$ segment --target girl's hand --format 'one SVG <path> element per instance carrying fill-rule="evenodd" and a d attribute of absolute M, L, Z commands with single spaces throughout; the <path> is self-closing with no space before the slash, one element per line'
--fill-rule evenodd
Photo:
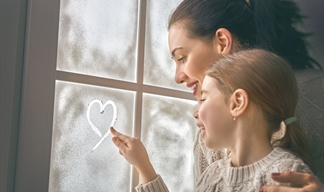
<path fill-rule="evenodd" d="M 157 175 L 149 159 L 146 149 L 140 139 L 135 137 L 131 137 L 120 133 L 116 131 L 112 126 L 110 130 L 113 136 L 112 140 L 115 145 L 119 148 L 119 153 L 131 164 L 137 169 L 140 175 L 142 180 L 142 184 L 144 184 L 155 179 Z"/>
<path fill-rule="evenodd" d="M 319 181 L 319 179 L 314 176 L 310 174 L 305 173 L 293 172 L 288 171 L 280 174 L 274 172 L 271 176 L 273 180 L 283 183 L 290 183 L 295 186 L 301 188 L 295 188 L 280 186 L 263 186 L 260 190 L 260 191 L 267 192 L 279 192 L 283 191 L 288 192 L 323 192 L 324 188 L 323 184 Z"/>

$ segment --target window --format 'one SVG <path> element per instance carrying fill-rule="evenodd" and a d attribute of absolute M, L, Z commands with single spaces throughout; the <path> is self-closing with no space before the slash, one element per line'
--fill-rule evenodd
<path fill-rule="evenodd" d="M 32 79 L 30 70 L 36 73 L 39 80 L 26 81 L 25 108 L 23 121 L 28 122 L 34 117 L 43 120 L 45 127 L 33 128 L 33 125 L 24 124 L 26 132 L 31 133 L 22 136 L 21 143 L 25 149 L 33 149 L 44 152 L 38 157 L 39 164 L 30 162 L 26 152 L 20 152 L 19 164 L 23 169 L 19 176 L 20 180 L 18 188 L 28 189 L 28 173 L 41 164 L 46 171 L 35 172 L 42 176 L 49 174 L 42 181 L 49 191 L 132 191 L 139 181 L 138 173 L 122 158 L 111 141 L 111 135 L 103 139 L 113 118 L 113 107 L 105 102 L 114 101 L 117 107 L 118 115 L 115 128 L 125 134 L 140 137 L 147 148 L 151 161 L 157 172 L 161 175 L 171 191 L 193 191 L 193 159 L 192 155 L 195 127 L 195 122 L 192 115 L 196 102 L 192 95 L 184 90 L 184 86 L 176 85 L 173 81 L 174 65 L 167 47 L 167 26 L 168 18 L 172 11 L 181 1 L 177 0 L 157 1 L 102 0 L 92 1 L 61 0 L 60 5 L 56 3 L 46 5 L 39 3 L 30 4 L 29 27 L 29 42 L 27 48 L 29 56 L 26 79 Z M 39 54 L 33 53 L 34 48 L 50 54 L 52 63 L 57 67 L 46 66 L 46 73 L 42 74 L 38 70 L 46 61 L 31 62 L 37 61 Z M 34 31 L 42 31 L 41 21 L 46 23 L 50 21 L 57 24 L 53 26 L 49 24 L 51 31 L 57 29 L 58 35 L 40 32 L 43 36 L 37 36 Z M 32 113 L 36 105 L 28 107 L 30 98 L 36 103 L 42 102 L 50 108 L 44 113 Z M 27 87 L 50 87 L 42 91 L 47 100 L 43 101 L 34 97 L 36 93 Z M 36 134 L 41 137 L 43 132 L 46 137 L 33 142 Z M 37 23 L 40 14 L 48 16 Z M 50 41 L 51 48 L 42 45 Z M 92 150 L 97 143 L 97 148 Z"/>

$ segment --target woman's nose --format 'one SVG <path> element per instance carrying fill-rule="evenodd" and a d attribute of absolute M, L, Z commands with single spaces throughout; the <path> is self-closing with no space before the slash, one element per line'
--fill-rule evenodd
<path fill-rule="evenodd" d="M 183 71 L 177 71 L 175 75 L 174 79 L 177 84 L 181 84 L 185 82 L 188 77 Z"/>

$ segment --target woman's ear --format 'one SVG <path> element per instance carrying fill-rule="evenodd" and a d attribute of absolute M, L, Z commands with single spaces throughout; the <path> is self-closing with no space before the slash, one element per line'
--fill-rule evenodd
<path fill-rule="evenodd" d="M 230 53 L 232 49 L 233 43 L 233 38 L 232 34 L 226 29 L 224 28 L 220 28 L 215 32 L 214 41 L 214 46 L 215 44 L 218 52 L 218 53 L 224 56 Z"/>
<path fill-rule="evenodd" d="M 232 95 L 230 99 L 230 110 L 233 117 L 237 117 L 243 114 L 246 110 L 248 106 L 249 102 L 249 100 L 248 95 L 246 91 L 242 89 L 237 89 Z"/>

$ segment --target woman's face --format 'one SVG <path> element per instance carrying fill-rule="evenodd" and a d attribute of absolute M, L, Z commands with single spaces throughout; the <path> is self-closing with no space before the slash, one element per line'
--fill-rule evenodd
<path fill-rule="evenodd" d="M 233 118 L 231 114 L 229 103 L 225 103 L 225 97 L 223 93 L 218 89 L 215 79 L 206 75 L 202 88 L 202 98 L 198 113 L 198 121 L 197 125 L 201 130 L 201 136 L 204 141 L 206 146 L 211 149 L 222 148 L 227 147 L 233 133 Z"/>
<path fill-rule="evenodd" d="M 222 56 L 218 53 L 214 43 L 212 42 L 208 43 L 200 39 L 187 37 L 186 29 L 180 24 L 175 23 L 171 26 L 169 30 L 168 43 L 169 41 L 169 49 L 173 60 L 175 61 L 176 65 L 175 77 L 174 77 L 176 84 L 185 83 L 188 88 L 192 89 L 194 95 L 199 101 L 201 97 L 201 88 L 204 77 L 206 68 L 213 62 Z"/>

